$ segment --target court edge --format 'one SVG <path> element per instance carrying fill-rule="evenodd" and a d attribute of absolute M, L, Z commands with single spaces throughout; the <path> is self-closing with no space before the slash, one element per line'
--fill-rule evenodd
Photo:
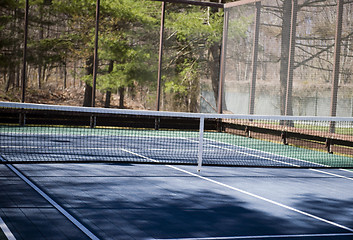
<path fill-rule="evenodd" d="M 216 237 L 196 238 L 183 238 L 163 239 L 152 239 L 155 240 L 228 240 L 247 239 L 260 239 L 287 238 L 291 238 L 310 237 L 332 237 L 349 236 L 353 236 L 353 233 L 333 233 L 331 234 L 308 234 L 288 235 L 272 235 L 252 236 L 243 236 L 223 237 Z"/>
<path fill-rule="evenodd" d="M 1 229 L 8 240 L 16 240 L 16 239 L 6 224 L 0 216 L 0 229 Z"/>

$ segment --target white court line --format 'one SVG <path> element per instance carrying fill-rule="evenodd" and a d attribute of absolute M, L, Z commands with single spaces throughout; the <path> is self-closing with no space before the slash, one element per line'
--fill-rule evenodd
<path fill-rule="evenodd" d="M 342 178 L 353 181 L 353 178 L 344 176 L 342 175 L 332 173 L 321 170 L 315 169 L 309 169 L 309 170 L 317 172 L 324 174 L 333 176 L 337 177 Z M 346 169 L 337 169 L 343 171 Z"/>
<path fill-rule="evenodd" d="M 236 150 L 220 146 L 210 144 L 206 144 L 208 145 L 217 148 L 229 151 L 235 152 L 246 155 L 263 159 L 270 161 L 281 163 L 287 165 L 288 165 L 296 167 L 301 167 L 298 165 L 294 165 L 296 164 L 289 163 L 279 160 L 277 160 L 270 158 L 258 155 L 249 153 Z M 229 145 L 232 147 L 240 147 L 238 146 L 232 145 L 220 142 L 218 142 L 214 140 L 206 139 L 208 140 L 219 143 L 227 145 Z M 257 151 L 259 150 L 247 148 L 245 149 L 250 150 Z M 271 153 L 263 152 L 264 153 L 272 155 L 271 154 Z M 196 141 L 194 140 L 189 140 L 192 141 Z M 260 152 L 262 152 L 261 150 Z"/>
<path fill-rule="evenodd" d="M 288 235 L 272 235 L 252 236 L 243 236 L 223 237 L 215 237 L 195 238 L 182 238 L 162 239 L 153 239 L 156 240 L 227 240 L 246 239 L 260 239 L 267 238 L 265 239 L 272 238 L 290 238 L 309 237 L 332 237 L 349 236 L 353 236 L 353 233 L 333 233 L 331 234 L 308 234 Z"/>
<path fill-rule="evenodd" d="M 277 202 L 266 198 L 249 192 L 220 182 L 188 171 L 175 166 L 169 165 L 164 165 L 168 167 L 195 177 L 224 187 L 244 194 L 264 201 L 275 205 L 292 211 L 306 216 L 337 227 L 344 229 L 353 233 L 353 229 L 343 225 L 334 222 L 314 215 L 297 209 Z M 152 162 L 159 162 L 158 160 L 152 159 L 134 152 L 125 149 L 121 149 L 124 151 L 134 155 L 151 161 Z"/>
<path fill-rule="evenodd" d="M 318 165 L 318 166 L 329 167 L 326 165 L 320 164 L 311 162 L 306 160 L 299 159 L 281 155 L 269 152 L 267 152 L 260 150 L 250 148 L 236 145 L 228 144 L 230 143 L 225 143 L 210 139 L 206 139 L 217 144 L 221 144 L 228 145 L 232 147 L 236 147 L 244 149 L 248 151 L 253 151 L 257 152 L 274 156 L 284 158 L 291 159 L 299 162 L 303 162 Z M 220 146 L 209 144 L 209 145 L 223 149 L 231 151 L 235 151 L 246 155 L 254 156 L 265 159 L 266 160 L 270 160 L 275 162 L 279 162 L 284 164 L 289 165 L 296 167 L 300 167 L 300 166 L 295 164 L 289 163 L 279 160 L 277 160 L 261 156 L 244 152 L 232 149 L 225 148 Z"/>
<path fill-rule="evenodd" d="M 12 233 L 9 229 L 8 227 L 1 217 L 0 218 L 0 227 L 3 232 L 4 233 L 8 240 L 16 240 L 16 239 Z"/>
<path fill-rule="evenodd" d="M 218 143 L 226 145 L 230 145 L 232 147 L 236 147 L 243 148 L 243 149 L 271 155 L 279 157 L 291 159 L 296 161 L 310 163 L 310 164 L 314 164 L 325 167 L 329 167 L 329 166 L 308 161 L 295 158 L 291 157 L 284 156 L 272 153 L 259 150 L 236 145 L 232 145 L 227 143 L 225 143 L 210 139 L 207 139 L 207 140 Z M 267 157 L 259 156 L 261 155 L 252 154 L 232 149 L 210 144 L 207 144 L 213 147 L 220 148 L 225 150 L 237 152 L 242 154 L 256 157 L 275 162 L 277 162 L 296 167 L 300 167 L 301 166 L 289 163 L 279 160 L 272 159 Z M 330 173 L 322 170 L 312 169 L 309 168 L 309 170 L 317 172 L 324 174 L 342 178 L 353 181 L 353 177 L 347 177 L 342 175 Z M 353 172 L 345 169 L 338 169 L 338 170 L 352 173 Z M 194 142 L 195 140 L 188 139 L 190 140 L 188 141 L 192 141 Z"/>
<path fill-rule="evenodd" d="M 31 187 L 38 193 L 54 207 L 69 220 L 85 234 L 91 239 L 94 240 L 101 240 L 96 236 L 90 231 L 82 224 L 70 214 L 50 197 L 40 189 L 25 176 L 18 170 L 15 167 L 10 164 L 4 164 L 10 169 L 18 176 Z M 0 157 L 0 161 L 5 161 L 1 156 Z"/>
<path fill-rule="evenodd" d="M 272 153 L 261 151 L 262 150 L 253 149 L 241 146 L 231 145 L 232 146 L 242 148 L 248 150 L 252 150 L 258 152 L 275 156 L 280 157 L 291 159 L 296 161 L 309 163 L 312 164 L 318 165 L 319 166 L 328 167 L 330 166 L 326 165 L 315 163 L 308 161 L 295 158 L 291 157 L 284 156 Z M 276 162 L 278 162 L 296 167 L 300 167 L 299 165 L 291 164 L 292 163 L 287 163 L 283 161 L 260 156 L 258 155 L 248 153 L 235 150 L 231 149 L 223 148 L 223 149 L 231 151 L 235 151 L 246 155 L 253 156 L 265 159 L 266 160 L 270 160 Z M 321 170 L 313 169 L 309 169 L 309 170 L 317 172 L 324 174 L 333 176 L 337 177 L 342 178 L 353 181 L 353 178 L 348 177 L 341 175 L 331 173 Z M 338 169 L 342 171 L 346 171 L 350 172 L 350 171 L 343 169 Z M 210 146 L 217 147 L 222 148 L 222 147 L 214 145 L 212 145 Z M 211 140 L 209 141 L 214 141 L 218 143 L 218 142 L 219 141 Z M 220 143 L 224 144 L 226 143 L 219 142 Z"/>

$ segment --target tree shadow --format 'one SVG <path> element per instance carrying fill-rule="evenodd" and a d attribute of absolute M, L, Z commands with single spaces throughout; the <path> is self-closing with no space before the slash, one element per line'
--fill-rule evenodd
<path fill-rule="evenodd" d="M 102 227 L 99 222 L 103 219 L 108 220 L 111 224 L 106 233 L 113 234 L 118 240 L 129 236 L 135 239 L 158 238 L 191 238 L 214 237 L 245 236 L 277 235 L 288 234 L 307 234 L 348 232 L 342 229 L 306 216 L 294 213 L 291 217 L 285 215 L 278 218 L 278 214 L 272 214 L 268 208 L 263 211 L 256 210 L 251 204 L 226 194 L 222 194 L 209 190 L 205 190 L 193 192 L 176 191 L 172 190 L 149 194 L 148 196 L 139 196 L 138 198 L 126 199 L 120 197 L 90 204 L 89 201 L 85 201 L 85 207 L 75 207 L 74 214 L 88 223 L 95 223 L 99 235 Z M 119 233 L 112 231 L 115 227 L 120 227 L 121 223 L 129 225 L 128 229 L 123 227 Z M 341 204 L 349 208 L 349 201 L 341 202 L 333 199 L 330 201 L 336 201 L 335 208 Z M 319 211 L 311 213 L 320 216 L 325 210 Z M 347 220 L 352 226 L 352 220 L 346 215 Z M 299 210 L 307 208 L 298 205 Z M 330 202 L 326 199 L 325 204 Z"/>
<path fill-rule="evenodd" d="M 331 198 L 319 196 L 312 194 L 305 194 L 307 195 L 300 196 L 295 207 L 299 209 L 303 209 L 313 215 L 318 216 L 338 224 L 351 228 L 353 228 L 353 198 L 343 199 L 343 196 L 337 196 L 337 198 Z M 339 232 L 339 229 L 336 231 Z M 350 237 L 353 239 L 353 236 Z"/>
<path fill-rule="evenodd" d="M 208 188 L 196 181 L 194 177 L 176 176 L 163 176 L 163 172 L 156 176 L 146 172 L 146 176 L 138 175 L 144 170 L 139 170 L 135 177 L 130 175 L 120 176 L 113 165 L 108 165 L 107 173 L 100 176 L 85 174 L 81 177 L 58 176 L 53 178 L 33 178 L 32 180 L 89 229 L 102 239 L 139 239 L 162 238 L 191 238 L 270 235 L 295 234 L 340 233 L 348 233 L 345 230 L 316 219 L 284 209 L 283 214 L 276 212 L 280 207 L 259 201 L 250 202 L 236 194 L 228 194 L 226 189 L 212 189 L 212 183 Z M 352 228 L 353 199 L 325 198 L 311 194 L 295 196 L 291 206 L 298 209 L 309 213 Z M 51 228 L 55 231 L 55 226 L 48 225 L 46 221 L 37 221 L 36 228 L 46 228 L 48 233 Z M 28 219 L 38 218 L 37 213 L 33 211 L 25 214 Z M 129 165 L 119 166 L 121 171 L 131 171 Z M 37 201 L 35 197 L 26 200 L 33 203 Z M 338 239 L 349 239 L 353 236 L 337 238 Z M 293 239 L 307 239 L 303 237 Z M 313 239 L 327 239 L 323 237 Z M 261 204 L 261 208 L 255 204 Z M 39 204 L 43 204 L 41 199 Z M 15 205 L 9 207 L 18 207 L 13 203 Z"/>

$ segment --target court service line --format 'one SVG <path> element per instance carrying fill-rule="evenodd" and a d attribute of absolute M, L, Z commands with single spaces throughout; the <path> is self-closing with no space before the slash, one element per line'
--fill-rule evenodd
<path fill-rule="evenodd" d="M 266 154 L 272 156 L 288 159 L 291 159 L 299 162 L 303 162 L 313 164 L 325 167 L 327 167 L 326 165 L 315 163 L 305 160 L 295 158 L 281 155 L 256 149 L 246 147 L 237 145 L 233 145 L 228 143 L 225 143 L 218 141 L 210 139 L 208 139 L 209 141 L 214 142 L 217 144 L 222 144 L 230 146 L 230 147 L 243 149 L 247 151 L 254 151 L 259 153 Z M 225 150 L 238 152 L 246 155 L 259 157 L 260 158 L 271 161 L 283 163 L 283 164 L 292 166 L 296 167 L 300 167 L 300 165 L 295 164 L 283 161 L 284 160 L 278 160 L 263 156 L 249 153 L 230 148 L 226 148 L 221 146 L 209 144 L 210 145 L 214 147 L 220 148 Z"/>
<path fill-rule="evenodd" d="M 318 172 L 324 174 L 334 176 L 340 178 L 342 178 L 353 181 L 353 178 L 344 176 L 342 175 L 332 173 L 321 170 L 315 169 L 309 169 L 312 171 Z M 337 169 L 342 171 L 345 169 Z"/>
<path fill-rule="evenodd" d="M 182 238 L 162 239 L 153 239 L 156 240 L 227 240 L 246 239 L 260 239 L 279 238 L 291 238 L 310 237 L 332 237 L 349 236 L 353 236 L 353 233 L 333 233 L 331 234 L 307 234 L 287 235 L 273 235 L 247 236 L 243 236 L 223 237 L 215 237 L 195 238 Z"/>
<path fill-rule="evenodd" d="M 226 150 L 231 151 L 237 152 L 242 154 L 260 158 L 271 161 L 276 162 L 277 162 L 296 167 L 301 167 L 298 165 L 286 162 L 282 160 L 277 160 L 267 157 L 259 155 L 249 153 L 236 150 L 236 149 L 225 148 L 225 147 L 209 144 L 210 146 Z M 304 162 L 318 165 L 320 166 L 329 167 L 329 166 L 304 160 L 286 156 L 284 156 L 277 154 L 254 149 L 241 146 L 234 145 L 230 145 L 232 147 L 236 147 L 243 148 L 243 149 L 257 152 L 274 156 L 283 158 L 290 159 L 300 162 Z M 330 173 L 326 171 L 316 169 L 312 168 L 309 168 L 309 170 L 324 174 L 333 176 L 353 181 L 353 178 L 337 174 Z M 210 141 L 227 145 L 229 145 L 228 143 L 225 143 L 214 140 L 208 139 Z M 339 169 L 340 171 L 344 171 L 352 173 L 352 172 L 345 169 Z M 189 140 L 192 141 L 196 141 L 194 140 Z"/>
<path fill-rule="evenodd" d="M 306 216 L 337 227 L 344 229 L 348 231 L 353 232 L 353 229 L 343 225 L 334 222 L 314 215 L 286 205 L 255 194 L 249 192 L 220 182 L 194 173 L 188 171 L 172 165 L 164 165 L 168 167 L 187 174 L 195 177 L 224 187 L 244 194 L 264 201 L 275 205 L 292 211 Z M 124 151 L 134 155 L 148 160 L 152 162 L 159 162 L 159 161 L 125 149 L 121 149 Z"/>
<path fill-rule="evenodd" d="M 262 158 L 266 160 L 283 163 L 283 164 L 290 165 L 296 167 L 301 167 L 298 165 L 294 164 L 285 162 L 281 160 L 277 160 L 262 156 L 254 154 L 252 154 L 236 150 L 226 148 L 214 145 L 210 145 L 214 147 L 218 147 L 226 150 L 238 152 L 242 154 L 257 157 Z M 254 150 L 254 151 L 266 154 L 284 158 L 291 159 L 300 162 L 304 162 L 318 165 L 320 166 L 329 167 L 329 166 L 304 160 L 299 159 L 291 157 L 284 156 L 259 150 L 255 149 L 248 148 L 240 146 L 236 146 L 236 147 L 243 148 L 250 150 Z M 324 174 L 333 176 L 337 177 L 342 178 L 353 181 L 353 178 L 344 176 L 342 175 L 330 173 L 326 171 L 316 169 L 312 168 L 309 168 L 309 170 Z M 344 171 L 344 169 L 340 169 L 338 170 Z"/>
<path fill-rule="evenodd" d="M 16 168 L 10 164 L 5 165 L 9 168 L 18 176 L 31 187 L 38 193 L 54 207 L 69 220 L 85 234 L 91 239 L 94 240 L 101 240 L 96 236 L 81 223 L 70 214 L 50 197 L 40 189 Z"/>
<path fill-rule="evenodd" d="M 0 227 L 3 232 L 4 233 L 8 240 L 16 240 L 16 239 L 12 233 L 9 229 L 8 227 L 1 217 L 0 218 Z"/>

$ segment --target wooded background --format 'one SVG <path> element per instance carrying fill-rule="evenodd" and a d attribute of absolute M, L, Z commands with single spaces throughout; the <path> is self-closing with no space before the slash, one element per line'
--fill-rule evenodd
<path fill-rule="evenodd" d="M 27 79 L 27 90 L 28 102 L 64 104 L 91 106 L 96 0 L 30 0 L 28 34 Z M 97 106 L 128 108 L 155 109 L 157 78 L 159 34 L 160 25 L 161 3 L 147 0 L 101 0 L 100 15 L 97 87 L 99 91 Z M 196 112 L 205 111 L 216 111 L 219 81 L 219 70 L 224 14 L 224 9 L 168 3 L 166 15 L 162 77 L 161 110 Z M 337 0 L 299 0 L 298 5 L 297 28 L 295 55 L 294 98 L 314 97 L 331 90 L 334 59 L 334 45 L 337 14 Z M 278 96 L 278 101 L 268 103 L 278 105 L 274 114 L 284 114 L 284 109 L 289 53 L 289 36 L 292 6 L 292 0 L 267 1 L 262 1 L 257 70 L 257 80 L 256 97 L 262 94 Z M 236 113 L 249 113 L 231 105 L 248 105 L 252 71 L 253 42 L 255 18 L 255 3 L 231 9 L 228 38 L 225 86 L 225 92 L 235 92 L 238 96 L 235 100 L 226 96 L 224 109 Z M 1 99 L 9 101 L 20 101 L 21 71 L 24 30 L 24 22 L 25 0 L 0 0 L 0 67 Z M 344 0 L 344 4 L 339 89 L 352 89 L 353 59 L 353 24 L 351 20 L 353 13 L 353 0 Z M 353 108 L 353 92 L 341 90 L 338 95 L 350 99 Z M 255 114 L 260 112 L 262 99 L 255 100 Z M 294 108 L 293 113 L 297 115 L 315 115 L 309 112 L 302 113 Z"/>

